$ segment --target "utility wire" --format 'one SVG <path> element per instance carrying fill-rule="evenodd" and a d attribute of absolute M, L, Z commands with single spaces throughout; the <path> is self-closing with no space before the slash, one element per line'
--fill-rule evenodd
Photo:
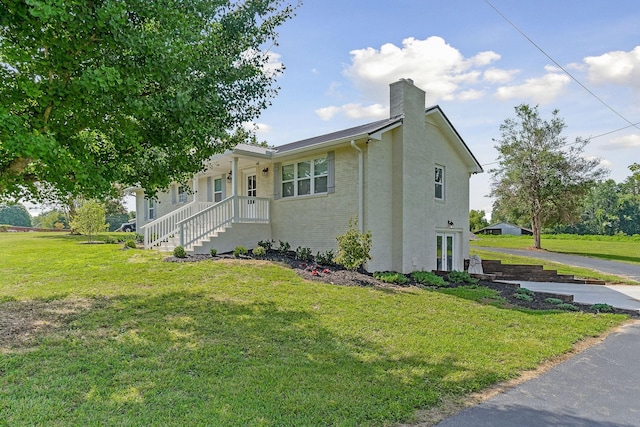
<path fill-rule="evenodd" d="M 586 91 L 606 107 L 629 124 L 629 127 L 634 127 L 638 128 L 638 123 L 634 123 L 617 111 L 583 84 L 563 67 L 540 47 L 517 26 L 511 21 L 488 0 L 484 1 L 507 22 L 535 47 L 566 74 Z"/>

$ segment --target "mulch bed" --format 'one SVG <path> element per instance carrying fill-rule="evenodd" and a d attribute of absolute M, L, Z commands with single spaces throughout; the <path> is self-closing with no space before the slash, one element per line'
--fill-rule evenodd
<path fill-rule="evenodd" d="M 372 274 L 365 271 L 350 271 L 338 266 L 322 266 L 296 259 L 294 252 L 281 253 L 270 249 L 264 258 L 256 258 L 242 255 L 239 259 L 259 259 L 286 264 L 302 277 L 308 280 L 344 286 L 360 286 L 391 289 L 398 289 L 410 287 L 414 287 L 437 290 L 437 288 L 423 285 L 416 282 L 408 276 L 409 281 L 403 285 L 389 284 L 374 278 Z M 534 310 L 558 310 L 557 305 L 544 301 L 554 295 L 546 293 L 534 292 L 532 301 L 521 300 L 515 297 L 516 290 L 520 285 L 488 280 L 480 280 L 477 285 L 485 287 L 496 291 L 506 302 L 506 307 L 523 308 Z M 189 255 L 185 258 L 178 258 L 171 256 L 163 259 L 168 262 L 195 262 L 207 260 L 238 259 L 230 254 L 222 254 L 215 257 L 208 255 Z M 610 313 L 625 314 L 635 318 L 640 317 L 639 311 L 614 308 Z M 597 312 L 591 309 L 591 304 L 572 303 L 580 312 Z M 450 283 L 447 289 L 467 285 Z"/>

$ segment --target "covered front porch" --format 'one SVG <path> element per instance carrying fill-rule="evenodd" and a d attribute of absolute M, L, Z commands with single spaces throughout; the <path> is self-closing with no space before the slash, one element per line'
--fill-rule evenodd
<path fill-rule="evenodd" d="M 145 248 L 155 248 L 168 251 L 179 245 L 184 247 L 188 251 L 192 251 L 224 232 L 235 224 L 270 224 L 270 203 L 273 192 L 273 170 L 270 158 L 272 150 L 262 147 L 257 147 L 240 144 L 234 150 L 214 156 L 208 161 L 206 169 L 193 178 L 189 196 L 181 197 L 184 191 L 182 187 L 174 186 L 169 190 L 178 195 L 172 195 L 172 199 L 184 202 L 172 204 L 176 208 L 140 227 L 143 235 Z"/>

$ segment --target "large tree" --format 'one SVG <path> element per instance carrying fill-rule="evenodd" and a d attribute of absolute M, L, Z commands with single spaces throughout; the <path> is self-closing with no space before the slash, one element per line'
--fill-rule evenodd
<path fill-rule="evenodd" d="M 11 225 L 18 226 L 31 227 L 31 216 L 26 208 L 21 204 L 12 204 L 0 203 L 0 224 L 6 224 Z"/>
<path fill-rule="evenodd" d="M 607 172 L 599 166 L 599 159 L 586 159 L 582 154 L 588 141 L 580 138 L 569 144 L 562 134 L 566 126 L 564 122 L 558 115 L 558 110 L 553 110 L 551 120 L 542 120 L 537 108 L 523 104 L 515 107 L 516 118 L 507 118 L 500 127 L 501 138 L 494 141 L 499 154 L 498 159 L 499 166 L 492 170 L 492 195 L 498 199 L 501 206 L 508 211 L 526 212 L 531 221 L 535 248 L 541 248 L 540 235 L 542 227 L 569 221 L 580 213 L 582 199 L 596 181 Z"/>
<path fill-rule="evenodd" d="M 294 8 L 283 0 L 3 0 L 0 4 L 0 181 L 0 198 L 38 198 L 55 193 L 59 199 L 77 195 L 101 196 L 110 192 L 113 183 L 141 186 L 151 194 L 174 181 L 182 181 L 202 169 L 204 160 L 233 145 L 230 135 L 243 123 L 255 119 L 275 94 L 274 79 L 283 66 L 272 67 L 268 50 L 275 43 L 277 27 L 291 17 Z"/>

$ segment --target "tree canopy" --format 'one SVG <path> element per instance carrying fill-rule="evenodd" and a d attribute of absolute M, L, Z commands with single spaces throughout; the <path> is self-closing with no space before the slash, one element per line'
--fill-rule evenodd
<path fill-rule="evenodd" d="M 21 204 L 12 204 L 0 203 L 0 224 L 28 227 L 32 226 L 31 225 L 31 216 L 26 208 Z"/>
<path fill-rule="evenodd" d="M 292 16 L 295 7 L 282 0 L 126 0 L 7 0 L 0 3 L 0 180 L 0 197 L 41 199 L 50 194 L 69 195 L 102 196 L 110 192 L 115 182 L 123 186 L 140 185 L 151 195 L 175 181 L 183 181 L 203 168 L 204 161 L 214 154 L 232 146 L 232 133 L 244 122 L 255 120 L 278 90 L 272 86 L 282 65 L 272 66 L 267 49 L 276 42 L 278 27 Z"/>
<path fill-rule="evenodd" d="M 581 155 L 588 141 L 577 137 L 574 143 L 568 143 L 562 133 L 566 126 L 564 122 L 558 115 L 558 110 L 553 110 L 551 120 L 542 120 L 537 108 L 523 104 L 515 107 L 516 118 L 507 118 L 500 127 L 501 139 L 494 140 L 497 144 L 499 166 L 492 170 L 492 195 L 503 213 L 512 213 L 514 217 L 525 215 L 530 219 L 534 237 L 534 247 L 540 248 L 540 235 L 542 227 L 569 221 L 579 215 L 582 200 L 596 181 L 607 172 L 599 166 L 599 159 L 587 159 Z"/>

